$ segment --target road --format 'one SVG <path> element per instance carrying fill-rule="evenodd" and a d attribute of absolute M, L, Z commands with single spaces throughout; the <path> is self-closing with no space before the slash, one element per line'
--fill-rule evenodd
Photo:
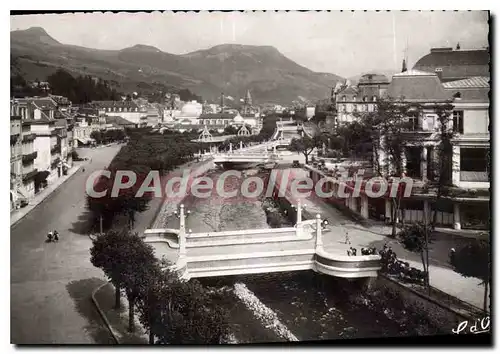
<path fill-rule="evenodd" d="M 90 263 L 89 249 L 92 244 L 86 232 L 88 214 L 85 209 L 85 181 L 91 172 L 106 167 L 121 147 L 115 145 L 94 149 L 82 149 L 79 155 L 92 157 L 92 161 L 85 167 L 85 171 L 79 171 L 25 217 L 11 228 L 11 344 L 102 344 L 113 343 L 90 299 L 91 291 L 105 280 L 104 274 Z M 46 243 L 46 234 L 53 229 L 58 230 L 61 236 L 59 243 Z"/>

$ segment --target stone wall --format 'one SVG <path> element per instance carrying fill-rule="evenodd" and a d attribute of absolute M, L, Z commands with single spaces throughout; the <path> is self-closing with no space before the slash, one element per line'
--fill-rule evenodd
<path fill-rule="evenodd" d="M 474 320 L 470 316 L 460 313 L 433 299 L 427 296 L 405 286 L 383 275 L 379 275 L 376 280 L 368 290 L 372 301 L 376 303 L 380 306 L 387 306 L 387 302 L 391 301 L 391 307 L 394 302 L 398 302 L 412 313 L 418 314 L 431 325 L 444 333 L 452 333 L 452 329 L 457 328 L 458 324 L 467 320 L 469 321 Z"/>

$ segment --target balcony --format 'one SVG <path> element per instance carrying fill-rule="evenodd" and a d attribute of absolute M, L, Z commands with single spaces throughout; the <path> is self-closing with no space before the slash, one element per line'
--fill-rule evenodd
<path fill-rule="evenodd" d="M 35 151 L 29 154 L 23 154 L 22 159 L 23 164 L 27 164 L 35 160 L 37 156 L 37 151 Z"/>
<path fill-rule="evenodd" d="M 10 142 L 11 146 L 16 144 L 19 138 L 20 134 L 11 134 L 10 137 Z"/>
<path fill-rule="evenodd" d="M 38 171 L 39 170 L 35 169 L 30 172 L 26 174 L 23 174 L 23 182 L 24 182 L 28 181 L 32 179 L 37 175 Z"/>
<path fill-rule="evenodd" d="M 32 133 L 31 134 L 23 135 L 22 142 L 24 143 L 31 142 L 31 141 L 35 140 L 36 136 L 36 134 Z"/>

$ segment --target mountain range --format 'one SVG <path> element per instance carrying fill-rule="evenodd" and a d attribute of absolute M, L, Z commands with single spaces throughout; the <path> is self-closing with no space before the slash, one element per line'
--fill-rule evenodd
<path fill-rule="evenodd" d="M 232 44 L 223 44 L 207 49 L 180 55 L 164 52 L 157 48 L 140 44 L 120 50 L 101 50 L 72 45 L 62 44 L 49 35 L 43 28 L 33 27 L 26 30 L 11 31 L 11 56 L 16 59 L 18 68 L 27 80 L 43 79 L 59 68 L 63 68 L 73 74 L 100 77 L 110 81 L 124 92 L 138 91 L 152 91 L 161 87 L 174 88 L 186 88 L 208 100 L 217 100 L 221 93 L 235 97 L 244 97 L 245 91 L 250 90 L 255 101 L 261 103 L 289 103 L 296 99 L 315 101 L 329 96 L 331 87 L 344 78 L 334 74 L 314 72 L 296 63 L 285 56 L 272 46 L 256 46 Z"/>

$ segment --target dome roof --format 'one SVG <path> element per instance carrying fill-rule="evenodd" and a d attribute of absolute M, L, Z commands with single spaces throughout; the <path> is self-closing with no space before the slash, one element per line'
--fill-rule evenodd
<path fill-rule="evenodd" d="M 243 123 L 244 121 L 244 119 L 239 115 L 238 115 L 233 118 L 233 122 L 239 123 Z"/>
<path fill-rule="evenodd" d="M 184 105 L 181 110 L 181 115 L 188 116 L 198 116 L 201 114 L 202 110 L 202 104 L 195 102 L 189 102 L 185 104 Z"/>
<path fill-rule="evenodd" d="M 372 73 L 368 73 L 361 76 L 359 80 L 358 84 L 366 84 L 385 83 L 389 83 L 389 81 L 387 77 L 381 74 Z"/>

